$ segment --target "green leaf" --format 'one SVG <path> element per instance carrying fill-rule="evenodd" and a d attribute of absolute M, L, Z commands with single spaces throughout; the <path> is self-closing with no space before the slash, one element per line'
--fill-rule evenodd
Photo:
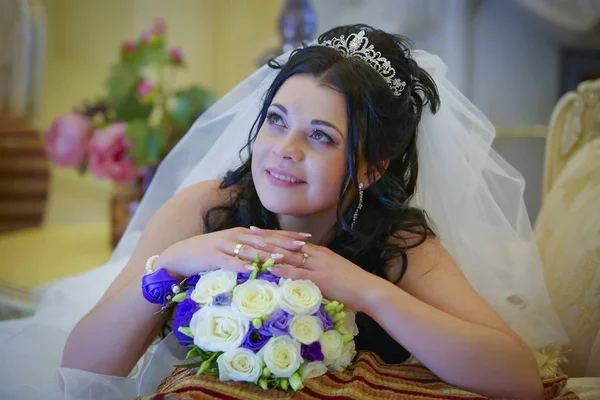
<path fill-rule="evenodd" d="M 200 356 L 200 350 L 197 346 L 193 346 L 195 347 L 190 350 L 189 350 L 186 356 L 185 360 L 192 359 L 190 358 L 195 358 Z"/>
<path fill-rule="evenodd" d="M 218 369 L 209 369 L 203 372 L 205 375 L 214 376 L 218 376 L 219 374 L 219 373 Z"/>
<path fill-rule="evenodd" d="M 107 95 L 106 100 L 114 114 L 116 120 L 128 122 L 135 119 L 147 119 L 151 113 L 154 106 L 153 102 L 142 102 L 137 95 L 137 87 L 140 81 L 143 79 L 138 69 L 135 65 L 124 63 L 119 63 L 112 67 L 111 72 L 105 83 Z"/>
<path fill-rule="evenodd" d="M 183 368 L 197 368 L 201 366 L 203 362 L 204 361 L 200 361 L 198 362 L 182 364 L 179 364 L 173 365 L 174 367 Z"/>
<path fill-rule="evenodd" d="M 193 338 L 194 337 L 189 327 L 186 327 L 180 326 L 178 329 L 179 332 L 191 338 Z"/>
<path fill-rule="evenodd" d="M 131 140 L 132 144 L 127 155 L 135 159 L 136 168 L 137 167 L 150 164 L 152 160 L 147 147 L 148 143 L 148 139 L 147 138 L 151 131 L 151 129 L 145 121 L 141 120 L 135 120 L 128 123 L 127 129 L 125 133 L 125 137 Z"/>
<path fill-rule="evenodd" d="M 158 127 L 153 127 L 148 130 L 147 141 L 148 159 L 153 163 L 157 163 L 164 154 L 165 156 L 168 151 L 167 147 L 168 143 L 168 137 L 167 133 L 162 129 Z"/>
<path fill-rule="evenodd" d="M 118 63 L 112 67 L 109 75 L 105 82 L 107 93 L 107 101 L 110 103 L 117 102 L 124 98 L 128 97 L 132 89 L 137 89 L 137 85 L 141 78 L 138 69 L 130 65 L 122 63 Z"/>
<path fill-rule="evenodd" d="M 177 303 L 182 302 L 186 297 L 186 293 L 184 292 L 182 292 L 174 296 L 171 300 L 172 302 L 176 302 Z"/>
<path fill-rule="evenodd" d="M 197 117 L 205 111 L 216 99 L 213 93 L 205 89 L 198 87 L 190 87 L 176 93 L 176 103 L 172 110 L 170 115 L 173 122 L 183 131 L 187 131 Z"/>
<path fill-rule="evenodd" d="M 248 279 L 251 280 L 252 280 L 256 279 L 258 271 L 259 271 L 259 268 L 254 268 L 250 275 Z"/>

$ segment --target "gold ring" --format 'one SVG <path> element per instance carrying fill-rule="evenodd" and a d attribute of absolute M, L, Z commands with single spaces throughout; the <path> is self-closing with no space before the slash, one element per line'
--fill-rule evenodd
<path fill-rule="evenodd" d="M 307 253 L 303 253 L 303 256 L 301 264 L 301 268 L 304 268 L 305 267 L 305 263 L 309 256 L 309 254 Z"/>
<path fill-rule="evenodd" d="M 234 251 L 234 254 L 235 258 L 239 259 L 239 253 L 241 249 L 244 245 L 242 244 L 236 244 Z"/>

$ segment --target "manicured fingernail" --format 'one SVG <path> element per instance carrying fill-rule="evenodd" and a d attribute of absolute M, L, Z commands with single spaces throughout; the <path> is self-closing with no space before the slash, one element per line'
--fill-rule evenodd
<path fill-rule="evenodd" d="M 259 228 L 255 226 L 250 226 L 250 228 L 249 229 L 255 232 L 262 232 L 262 229 Z"/>
<path fill-rule="evenodd" d="M 285 256 L 283 254 L 277 253 L 273 253 L 275 254 L 271 254 L 271 258 L 276 259 L 281 259 Z"/>
<path fill-rule="evenodd" d="M 292 242 L 293 245 L 302 246 L 303 246 L 307 243 L 303 241 L 301 241 L 296 240 Z"/>
<path fill-rule="evenodd" d="M 248 264 L 244 266 L 246 267 L 245 268 L 250 271 L 252 271 L 256 268 L 253 265 L 249 264 Z"/>
<path fill-rule="evenodd" d="M 299 233 L 299 235 L 303 236 L 309 238 L 307 237 L 312 237 L 312 234 L 308 233 Z"/>
<path fill-rule="evenodd" d="M 270 272 L 272 271 L 272 267 L 267 267 L 267 271 Z"/>

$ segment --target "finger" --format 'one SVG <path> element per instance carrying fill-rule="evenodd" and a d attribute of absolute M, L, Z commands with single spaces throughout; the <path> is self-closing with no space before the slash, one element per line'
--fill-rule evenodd
<path fill-rule="evenodd" d="M 277 230 L 270 230 L 259 228 L 255 226 L 251 226 L 250 229 L 253 233 L 263 236 L 269 234 L 277 234 L 291 238 L 301 240 L 306 239 L 312 236 L 310 233 L 293 232 L 289 231 Z"/>
<path fill-rule="evenodd" d="M 255 261 L 258 254 L 261 262 L 265 262 L 269 259 L 274 259 L 276 263 L 280 263 L 284 262 L 296 266 L 301 266 L 303 257 L 303 253 L 299 251 L 300 249 L 293 251 L 273 245 L 268 245 L 258 249 L 253 247 L 255 239 L 252 235 L 241 235 L 237 237 L 237 243 L 232 241 L 222 241 L 221 250 L 230 255 L 235 256 L 235 249 L 238 243 L 242 245 L 238 251 L 237 256 L 251 262 Z M 288 248 L 290 245 L 288 242 Z"/>
<path fill-rule="evenodd" d="M 240 259 L 251 263 L 255 261 L 258 254 L 260 262 L 264 262 L 270 258 L 273 258 L 277 262 L 278 262 L 284 259 L 285 255 L 277 252 L 273 253 L 257 249 L 247 244 L 224 240 L 217 246 L 223 253 L 234 258 L 237 256 Z M 239 243 L 242 246 L 235 253 Z"/>
<path fill-rule="evenodd" d="M 282 249 L 298 252 L 306 245 L 306 242 L 292 238 L 274 234 L 270 234 L 263 236 L 254 235 L 250 234 L 251 235 L 243 235 L 238 237 L 240 243 L 248 244 L 260 250 L 267 252 L 277 252 Z"/>
<path fill-rule="evenodd" d="M 273 275 L 284 278 L 295 280 L 311 280 L 311 276 L 312 272 L 301 268 L 277 267 L 271 267 L 270 271 Z"/>
<path fill-rule="evenodd" d="M 235 257 L 231 257 L 223 253 L 218 259 L 217 264 L 218 262 L 218 268 L 228 269 L 236 272 L 247 273 L 253 270 L 254 268 L 251 263 L 245 260 L 236 258 Z"/>

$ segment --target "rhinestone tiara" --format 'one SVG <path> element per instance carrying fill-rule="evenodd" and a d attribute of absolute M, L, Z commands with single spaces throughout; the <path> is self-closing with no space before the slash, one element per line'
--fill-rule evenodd
<path fill-rule="evenodd" d="M 335 49 L 347 57 L 356 57 L 366 62 L 383 77 L 391 89 L 394 95 L 399 96 L 401 95 L 406 85 L 405 81 L 395 78 L 396 70 L 392 67 L 390 62 L 377 51 L 375 50 L 373 44 L 369 45 L 369 41 L 365 34 L 364 29 L 359 32 L 350 34 L 346 39 L 343 34 L 339 37 L 324 41 L 321 45 Z"/>

